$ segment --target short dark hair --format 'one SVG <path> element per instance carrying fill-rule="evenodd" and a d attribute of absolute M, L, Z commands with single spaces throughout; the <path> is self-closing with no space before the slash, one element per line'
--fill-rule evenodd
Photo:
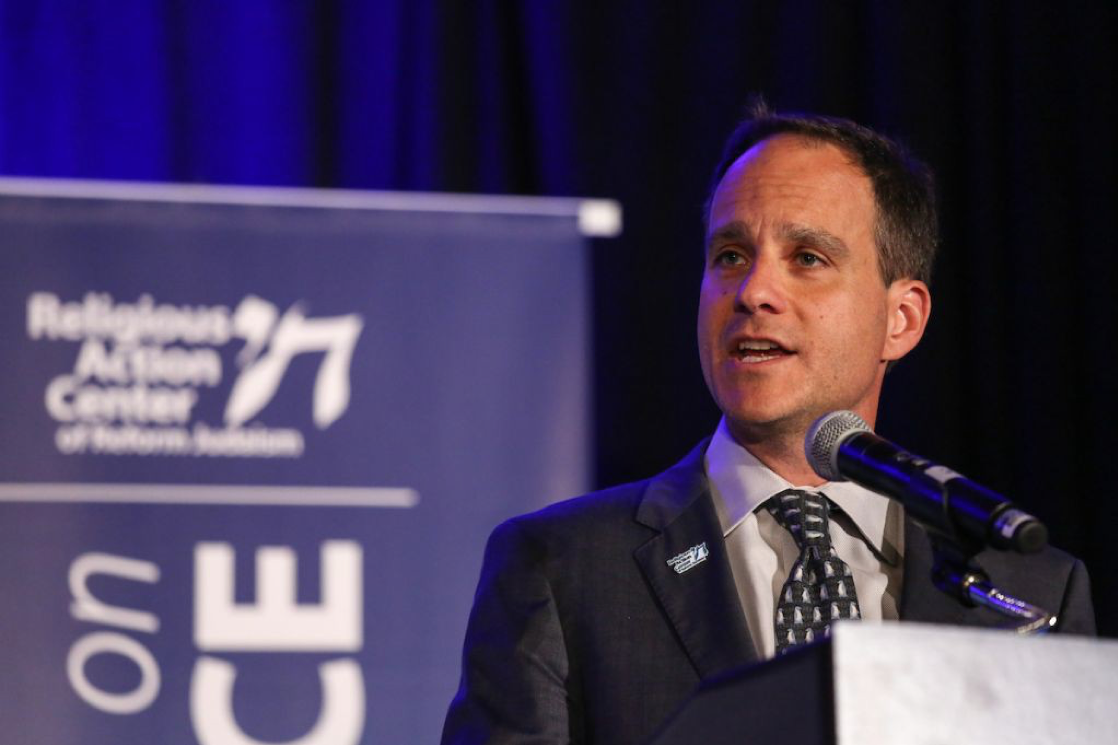
<path fill-rule="evenodd" d="M 716 189 L 729 168 L 741 155 L 763 140 L 779 134 L 788 134 L 823 143 L 830 143 L 842 149 L 871 181 L 876 207 L 875 239 L 881 276 L 887 286 L 897 279 L 912 278 L 930 284 L 932 269 L 939 240 L 934 181 L 931 170 L 901 144 L 848 119 L 801 113 L 779 113 L 772 111 L 762 98 L 756 96 L 747 107 L 747 114 L 728 139 L 711 185 L 705 211 L 708 223 L 711 203 Z"/>

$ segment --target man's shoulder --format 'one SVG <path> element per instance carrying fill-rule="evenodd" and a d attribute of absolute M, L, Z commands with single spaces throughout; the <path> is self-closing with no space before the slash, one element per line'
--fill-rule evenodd
<path fill-rule="evenodd" d="M 511 518 L 498 527 L 494 533 L 511 532 L 540 537 L 552 535 L 579 537 L 585 540 L 593 540 L 602 533 L 615 533 L 619 530 L 635 530 L 646 536 L 665 512 L 681 509 L 707 487 L 701 458 L 707 444 L 704 440 L 675 465 L 652 477 L 618 485 L 554 503 L 536 511 Z"/>
<path fill-rule="evenodd" d="M 997 577 L 1013 577 L 1016 581 L 1040 584 L 1057 584 L 1056 580 L 1063 580 L 1082 563 L 1077 557 L 1055 546 L 1047 545 L 1038 552 L 1027 554 L 996 550 L 991 548 L 985 549 L 976 557 L 979 564 L 986 570 Z"/>
<path fill-rule="evenodd" d="M 557 502 L 535 511 L 511 518 L 498 527 L 496 532 L 509 531 L 521 532 L 528 535 L 575 534 L 585 535 L 586 531 L 615 529 L 619 526 L 634 523 L 637 511 L 644 496 L 655 477 L 640 480 L 615 486 Z"/>
<path fill-rule="evenodd" d="M 1044 599 L 1052 605 L 1060 598 L 1054 593 L 1063 592 L 1075 574 L 1082 572 L 1086 578 L 1083 562 L 1068 552 L 1050 545 L 1035 554 L 1025 554 L 988 550 L 979 555 L 978 562 L 990 575 L 995 584 L 1004 583 L 1006 588 L 1020 589 L 1021 594 L 1031 595 L 1046 590 L 1053 595 Z"/>
<path fill-rule="evenodd" d="M 487 542 L 479 593 L 482 587 L 513 586 L 520 588 L 537 586 L 541 578 L 547 577 L 548 595 L 563 594 L 563 587 L 600 585 L 604 567 L 615 570 L 619 562 L 655 535 L 655 531 L 637 522 L 636 513 L 652 478 L 591 493 L 550 505 L 542 509 L 506 520 L 493 530 Z"/>

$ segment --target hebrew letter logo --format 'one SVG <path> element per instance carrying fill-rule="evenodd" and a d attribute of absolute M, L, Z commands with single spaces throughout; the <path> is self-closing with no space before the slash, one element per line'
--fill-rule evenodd
<path fill-rule="evenodd" d="M 243 369 L 234 383 L 224 414 L 225 424 L 232 428 L 241 426 L 259 413 L 272 400 L 293 357 L 301 353 L 325 352 L 317 374 L 313 394 L 313 420 L 319 429 L 326 429 L 346 411 L 350 397 L 350 366 L 357 339 L 363 327 L 363 320 L 356 314 L 315 318 L 307 318 L 299 304 L 295 304 L 279 318 L 277 307 L 269 301 L 251 295 L 244 298 L 235 310 L 232 321 L 234 335 L 246 340 L 236 362 Z"/>

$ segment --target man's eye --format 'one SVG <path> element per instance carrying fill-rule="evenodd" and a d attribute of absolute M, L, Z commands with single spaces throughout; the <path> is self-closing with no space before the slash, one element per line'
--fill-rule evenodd
<path fill-rule="evenodd" d="M 716 255 L 715 260 L 715 264 L 719 266 L 739 266 L 745 262 L 745 258 L 740 252 L 732 250 L 725 250 Z"/>
<path fill-rule="evenodd" d="M 806 252 L 802 252 L 796 255 L 796 260 L 799 265 L 806 267 L 815 267 L 823 264 L 823 259 L 814 253 Z"/>

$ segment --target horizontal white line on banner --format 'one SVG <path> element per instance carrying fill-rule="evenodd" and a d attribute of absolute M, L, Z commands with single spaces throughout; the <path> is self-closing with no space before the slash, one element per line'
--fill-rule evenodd
<path fill-rule="evenodd" d="M 119 503 L 254 505 L 267 506 L 313 506 L 411 508 L 419 503 L 419 493 L 414 489 L 399 487 L 351 487 L 234 485 L 107 483 L 29 483 L 0 483 L 0 502 L 86 502 Z"/>
<path fill-rule="evenodd" d="M 0 177 L 0 195 L 135 201 L 345 209 L 513 215 L 532 215 L 576 219 L 581 234 L 592 237 L 617 237 L 622 226 L 621 206 L 616 200 L 567 197 L 355 190 L 288 187 L 260 187 L 221 185 Z"/>

